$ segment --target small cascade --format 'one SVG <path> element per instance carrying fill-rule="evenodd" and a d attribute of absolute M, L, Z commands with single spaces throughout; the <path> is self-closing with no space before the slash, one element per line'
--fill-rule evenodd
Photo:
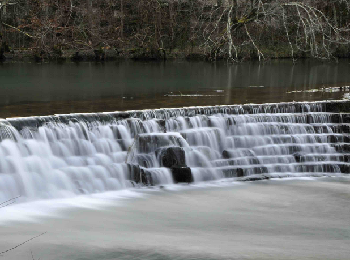
<path fill-rule="evenodd" d="M 182 182 L 198 182 L 229 178 L 253 179 L 262 176 L 266 178 L 292 176 L 313 176 L 336 175 L 350 173 L 350 114 L 342 113 L 350 110 L 350 102 L 341 101 L 334 102 L 262 104 L 183 108 L 87 114 L 76 114 L 23 118 L 14 118 L 0 120 L 0 202 L 20 196 L 25 200 L 31 200 L 68 197 L 148 185 L 161 185 Z"/>

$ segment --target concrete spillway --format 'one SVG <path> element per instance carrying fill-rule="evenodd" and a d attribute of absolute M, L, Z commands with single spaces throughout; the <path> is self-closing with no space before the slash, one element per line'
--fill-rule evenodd
<path fill-rule="evenodd" d="M 232 178 L 239 180 L 252 180 L 262 178 L 293 176 L 317 176 L 346 174 L 350 172 L 350 113 L 350 103 L 343 101 L 309 103 L 292 103 L 198 107 L 105 113 L 56 115 L 52 116 L 4 119 L 0 121 L 0 202 L 18 196 L 29 200 L 66 197 L 146 185 L 161 185 L 182 182 L 196 182 Z"/>

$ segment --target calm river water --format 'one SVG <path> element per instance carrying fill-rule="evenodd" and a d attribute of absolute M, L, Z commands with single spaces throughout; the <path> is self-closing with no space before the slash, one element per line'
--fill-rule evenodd
<path fill-rule="evenodd" d="M 28 116 L 80 112 L 103 112 L 108 111 L 205 105 L 278 102 L 285 101 L 311 101 L 329 99 L 343 99 L 346 89 L 323 89 L 327 87 L 342 87 L 350 85 L 350 65 L 348 60 L 342 60 L 338 63 L 324 63 L 306 60 L 302 60 L 294 65 L 289 60 L 267 62 L 263 64 L 254 62 L 237 64 L 172 61 L 161 63 L 150 62 L 146 63 L 127 61 L 99 63 L 71 63 L 59 64 L 53 63 L 41 64 L 19 63 L 1 63 L 0 68 L 1 85 L 0 90 L 0 117 Z"/>

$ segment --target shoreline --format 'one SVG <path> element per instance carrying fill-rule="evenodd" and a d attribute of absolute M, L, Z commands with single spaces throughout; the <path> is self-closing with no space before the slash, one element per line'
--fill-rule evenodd
<path fill-rule="evenodd" d="M 263 63 L 272 60 L 289 60 L 293 61 L 304 60 L 309 60 L 323 62 L 336 62 L 340 60 L 350 59 L 350 53 L 345 53 L 335 56 L 331 59 L 324 60 L 305 55 L 297 55 L 293 57 L 289 54 L 276 52 L 272 52 L 260 61 L 258 57 L 250 54 L 251 53 L 243 53 L 237 62 L 229 62 L 226 56 L 218 56 L 216 60 L 211 60 L 209 54 L 199 52 L 181 51 L 173 51 L 160 49 L 156 51 L 140 48 L 142 49 L 124 49 L 120 50 L 116 49 L 107 49 L 103 50 L 99 49 L 79 50 L 62 50 L 59 55 L 52 53 L 47 53 L 43 52 L 39 54 L 36 49 L 16 50 L 4 53 L 2 57 L 0 57 L 0 63 L 7 62 L 34 62 L 38 63 L 45 62 L 56 62 L 60 63 L 73 62 L 96 62 L 121 61 L 157 62 L 174 61 L 190 61 L 194 62 L 199 61 L 211 63 L 221 62 L 223 61 L 231 63 L 261 62 Z"/>

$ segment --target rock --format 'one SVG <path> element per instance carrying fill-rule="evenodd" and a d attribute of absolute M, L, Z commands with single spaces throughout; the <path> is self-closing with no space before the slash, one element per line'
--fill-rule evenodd
<path fill-rule="evenodd" d="M 127 164 L 127 179 L 132 180 L 130 181 L 134 181 L 138 183 L 140 180 L 140 170 L 141 170 L 139 165 L 133 164 Z"/>
<path fill-rule="evenodd" d="M 343 123 L 340 127 L 341 131 L 341 133 L 345 134 L 349 134 L 350 132 L 350 125 L 344 124 Z"/>
<path fill-rule="evenodd" d="M 350 174 L 350 165 L 346 164 L 343 164 L 339 165 L 339 167 L 342 173 L 346 174 Z"/>
<path fill-rule="evenodd" d="M 342 116 L 342 122 L 345 123 L 350 123 L 350 114 L 344 114 L 340 115 Z"/>
<path fill-rule="evenodd" d="M 135 162 L 142 167 L 149 168 L 153 168 L 158 166 L 154 164 L 157 162 L 156 161 L 153 154 L 136 154 L 133 160 Z"/>
<path fill-rule="evenodd" d="M 243 177 L 237 180 L 238 181 L 257 181 L 270 179 L 270 177 L 265 175 L 253 175 L 249 176 Z"/>
<path fill-rule="evenodd" d="M 193 182 L 193 177 L 191 171 L 192 170 L 188 167 L 177 167 L 177 166 L 171 168 L 174 182 L 177 183 L 182 182 L 186 182 L 188 183 Z"/>
<path fill-rule="evenodd" d="M 128 179 L 136 183 L 148 186 L 152 186 L 153 185 L 152 176 L 150 172 L 145 169 L 141 168 L 139 165 L 131 164 L 127 164 L 128 174 Z"/>
<path fill-rule="evenodd" d="M 141 169 L 141 183 L 146 186 L 153 186 L 154 184 L 153 180 L 152 175 L 147 169 Z"/>
<path fill-rule="evenodd" d="M 114 115 L 117 120 L 121 119 L 125 119 L 130 118 L 130 113 L 126 112 L 117 112 L 119 113 L 115 113 L 115 115 Z"/>
<path fill-rule="evenodd" d="M 160 132 L 166 133 L 166 124 L 164 119 L 155 119 L 155 120 L 157 123 L 160 129 Z"/>
<path fill-rule="evenodd" d="M 350 153 L 350 144 L 344 144 L 342 145 L 343 149 L 342 148 L 343 152 L 348 153 Z"/>
<path fill-rule="evenodd" d="M 343 161 L 346 162 L 350 162 L 350 155 L 348 154 L 344 154 L 343 157 Z M 350 171 L 348 172 L 349 174 L 350 172 Z"/>
<path fill-rule="evenodd" d="M 331 122 L 334 123 L 342 123 L 342 115 L 340 114 L 333 114 L 331 117 Z"/>
<path fill-rule="evenodd" d="M 137 134 L 145 133 L 146 131 L 143 121 L 138 118 L 127 118 L 126 120 L 125 118 L 127 125 L 128 123 L 129 130 L 132 137 L 139 135 Z"/>
<path fill-rule="evenodd" d="M 156 133 L 152 134 L 139 134 L 137 138 L 137 141 L 136 146 L 138 150 L 139 153 L 149 153 L 153 152 L 162 147 L 170 147 L 168 146 L 174 147 L 174 146 L 178 147 L 182 147 L 186 145 L 187 144 L 180 134 L 174 133 Z"/>
<path fill-rule="evenodd" d="M 244 176 L 244 172 L 242 168 L 238 168 L 236 172 L 237 177 L 243 177 Z"/>
<path fill-rule="evenodd" d="M 224 150 L 222 154 L 223 158 L 225 159 L 229 159 L 230 158 L 230 154 L 229 151 L 225 150 Z"/>
<path fill-rule="evenodd" d="M 324 105 L 324 111 L 329 112 L 337 113 L 342 112 L 349 112 L 350 110 L 350 102 L 344 101 L 332 101 L 330 102 L 325 102 Z"/>
<path fill-rule="evenodd" d="M 293 154 L 294 158 L 295 158 L 296 162 L 300 163 L 302 161 L 302 157 L 306 156 L 305 155 L 305 154 L 301 152 L 297 152 Z"/>
<path fill-rule="evenodd" d="M 241 177 L 245 176 L 245 171 L 241 168 L 233 168 L 230 167 L 222 169 L 222 173 L 224 174 L 225 178 Z"/>
<path fill-rule="evenodd" d="M 161 166 L 164 167 L 170 168 L 175 166 L 186 167 L 185 152 L 181 147 L 170 147 L 166 148 L 161 148 L 155 151 L 157 157 L 159 161 Z"/>

